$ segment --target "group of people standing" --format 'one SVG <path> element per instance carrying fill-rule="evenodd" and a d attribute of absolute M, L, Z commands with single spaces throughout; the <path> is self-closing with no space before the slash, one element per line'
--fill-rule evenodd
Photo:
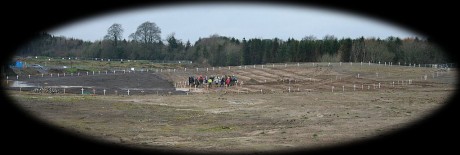
<path fill-rule="evenodd" d="M 220 76 L 222 77 L 216 76 L 209 76 L 211 77 L 205 76 L 200 75 L 198 76 L 189 76 L 189 85 L 192 86 L 197 86 L 201 85 L 205 86 L 212 87 L 213 84 L 217 87 L 231 86 L 236 84 L 238 80 L 237 80 L 236 76 L 232 75 L 233 76 L 226 75 Z"/>

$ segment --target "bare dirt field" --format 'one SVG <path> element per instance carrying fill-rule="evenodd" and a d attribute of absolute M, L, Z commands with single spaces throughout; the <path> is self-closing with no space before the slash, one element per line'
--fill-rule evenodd
<path fill-rule="evenodd" d="M 75 78 L 52 77 L 46 78 L 35 77 L 25 81 L 34 85 L 48 83 L 47 86 L 67 85 L 90 86 L 98 92 L 81 95 L 78 88 L 65 94 L 61 92 L 52 94 L 40 93 L 9 87 L 8 94 L 26 111 L 42 120 L 60 128 L 99 140 L 141 148 L 163 149 L 172 151 L 246 153 L 268 152 L 278 150 L 305 149 L 346 143 L 378 136 L 406 127 L 432 114 L 443 105 L 456 90 L 457 74 L 456 69 L 440 70 L 433 68 L 360 64 L 336 63 L 329 65 L 325 63 L 319 64 L 306 63 L 302 64 L 272 64 L 252 66 L 237 66 L 216 68 L 182 69 L 130 73 L 110 75 L 98 75 Z M 238 85 L 229 87 L 191 87 L 184 84 L 190 75 L 236 75 L 239 80 Z M 156 90 L 166 89 L 171 93 L 174 86 L 183 93 L 156 94 Z M 102 95 L 100 89 L 117 90 L 124 93 Z M 127 87 L 135 91 L 128 96 L 125 92 Z M 131 81 L 131 85 L 122 85 Z"/>

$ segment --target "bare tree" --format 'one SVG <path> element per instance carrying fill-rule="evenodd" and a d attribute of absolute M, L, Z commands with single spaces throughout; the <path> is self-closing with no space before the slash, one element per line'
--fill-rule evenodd
<path fill-rule="evenodd" d="M 309 35 L 304 37 L 303 36 L 302 40 L 310 41 L 314 41 L 318 39 L 313 35 Z"/>
<path fill-rule="evenodd" d="M 153 43 L 161 40 L 160 33 L 161 35 L 161 30 L 155 23 L 147 21 L 138 26 L 136 32 L 132 33 L 129 37 L 133 40 L 141 42 L 146 44 L 151 43 Z"/>
<path fill-rule="evenodd" d="M 114 44 L 117 45 L 117 42 L 120 40 L 122 40 L 122 35 L 124 30 L 123 29 L 121 25 L 122 24 L 114 23 L 113 25 L 109 27 L 107 31 L 107 35 L 104 36 L 105 41 L 106 40 L 110 40 L 114 41 Z"/>

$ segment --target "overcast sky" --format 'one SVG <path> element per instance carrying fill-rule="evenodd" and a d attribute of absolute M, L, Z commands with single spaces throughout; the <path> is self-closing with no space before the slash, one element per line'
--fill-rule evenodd
<path fill-rule="evenodd" d="M 299 40 L 306 36 L 312 35 L 319 39 L 323 38 L 326 35 L 333 35 L 339 39 L 348 37 L 353 39 L 363 36 L 366 38 L 372 37 L 384 39 L 389 36 L 393 36 L 402 38 L 411 37 L 423 37 L 408 30 L 401 27 L 362 15 L 353 14 L 348 12 L 341 12 L 337 10 L 329 10 L 324 8 L 306 7 L 299 7 L 283 5 L 221 4 L 204 4 L 199 5 L 184 5 L 153 7 L 147 7 L 108 13 L 82 20 L 73 22 L 47 31 L 53 35 L 81 39 L 88 41 L 102 40 L 108 29 L 112 24 L 117 23 L 121 24 L 124 31 L 123 36 L 126 40 L 130 34 L 136 31 L 137 27 L 144 22 L 148 21 L 156 23 L 161 30 L 161 36 L 163 40 L 171 33 L 175 33 L 175 38 L 185 42 L 189 39 L 192 44 L 200 38 L 209 37 L 210 35 L 217 34 L 221 36 L 234 37 L 240 40 L 244 38 L 249 39 L 253 38 L 272 39 L 276 37 L 285 40 L 292 38 Z"/>

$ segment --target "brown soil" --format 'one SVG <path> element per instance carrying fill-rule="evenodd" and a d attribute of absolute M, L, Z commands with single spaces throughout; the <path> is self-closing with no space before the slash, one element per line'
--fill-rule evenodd
<path fill-rule="evenodd" d="M 132 73 L 128 74 L 88 76 L 86 80 L 67 78 L 49 78 L 45 81 L 50 84 L 82 85 L 110 89 L 121 89 L 127 87 L 136 87 L 146 89 L 168 88 L 175 85 L 179 88 L 191 91 L 183 95 L 157 95 L 153 92 L 143 94 L 121 95 L 81 95 L 77 92 L 64 94 L 39 94 L 28 91 L 9 91 L 10 96 L 28 112 L 55 126 L 100 140 L 143 148 L 151 148 L 177 151 L 216 152 L 238 152 L 253 153 L 278 150 L 305 149 L 346 143 L 378 136 L 406 127 L 428 116 L 444 105 L 454 91 L 457 78 L 455 69 L 443 73 L 431 68 L 388 66 L 366 66 L 341 64 L 314 66 L 310 63 L 298 65 L 292 64 L 285 68 L 284 64 L 264 65 L 263 70 L 259 64 L 255 69 L 251 66 L 243 67 L 233 66 L 230 70 L 226 67 L 211 69 L 201 68 L 198 72 L 194 69 L 161 72 L 155 73 Z M 191 88 L 183 84 L 189 75 L 236 75 L 243 84 L 231 87 Z M 123 85 L 134 79 L 138 79 L 138 83 L 133 85 Z M 167 79 L 168 85 L 155 75 Z M 29 82 L 46 82 L 37 78 Z M 422 77 L 428 75 L 427 81 Z"/>

